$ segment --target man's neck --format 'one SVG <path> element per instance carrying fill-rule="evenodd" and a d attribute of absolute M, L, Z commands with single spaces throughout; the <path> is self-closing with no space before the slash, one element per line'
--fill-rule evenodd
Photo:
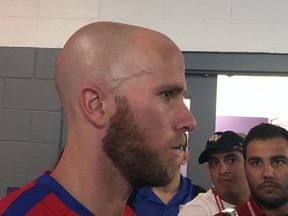
<path fill-rule="evenodd" d="M 71 153 L 69 153 L 75 157 L 67 157 L 64 153 L 55 170 L 52 172 L 51 176 L 55 179 L 77 200 L 90 211 L 96 215 L 122 215 L 124 207 L 132 188 L 121 175 L 119 172 L 107 158 L 104 154 L 98 154 L 96 159 L 92 158 L 85 159 L 88 161 L 96 161 L 91 167 L 91 163 L 83 164 L 84 159 Z M 106 183 L 109 179 L 109 184 Z"/>
<path fill-rule="evenodd" d="M 262 210 L 265 215 L 270 216 L 284 216 L 288 215 L 288 202 L 285 203 L 285 204 L 277 208 L 268 208 L 262 205 L 258 205 L 260 206 Z"/>
<path fill-rule="evenodd" d="M 163 203 L 167 205 L 169 202 L 173 197 L 179 190 L 180 186 L 180 173 L 178 174 L 176 174 L 176 176 L 172 181 L 171 183 L 165 186 L 161 187 L 152 187 L 152 191 L 163 201 Z"/>
<path fill-rule="evenodd" d="M 250 191 L 243 191 L 237 194 L 232 193 L 230 194 L 222 194 L 221 199 L 229 203 L 236 205 L 236 206 L 247 201 L 249 199 L 250 195 Z"/>

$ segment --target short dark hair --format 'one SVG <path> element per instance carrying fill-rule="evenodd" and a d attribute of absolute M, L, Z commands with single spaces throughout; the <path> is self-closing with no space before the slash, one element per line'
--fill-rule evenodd
<path fill-rule="evenodd" d="M 244 140 L 243 151 L 244 158 L 246 158 L 246 150 L 249 143 L 254 140 L 265 140 L 273 138 L 283 138 L 287 140 L 288 143 L 288 131 L 285 129 L 277 125 L 275 125 L 268 123 L 262 123 L 258 125 L 250 129 L 250 130 Z"/>

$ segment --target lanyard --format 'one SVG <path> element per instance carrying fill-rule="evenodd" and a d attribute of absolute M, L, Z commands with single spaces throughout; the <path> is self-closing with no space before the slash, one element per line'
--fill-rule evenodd
<path fill-rule="evenodd" d="M 218 207 L 220 213 L 221 212 L 224 210 L 224 206 L 222 201 L 218 194 L 214 188 L 212 188 L 212 189 L 216 203 Z"/>
<path fill-rule="evenodd" d="M 218 194 L 214 188 L 212 188 L 212 189 L 216 203 L 218 207 L 220 213 L 221 212 L 224 210 L 224 206 L 222 201 Z M 251 216 L 256 216 L 255 210 L 254 209 L 250 200 L 249 199 L 246 203 L 247 206 Z"/>
<path fill-rule="evenodd" d="M 250 212 L 251 216 L 256 216 L 255 212 L 251 203 L 249 199 L 247 202 L 247 206 Z"/>

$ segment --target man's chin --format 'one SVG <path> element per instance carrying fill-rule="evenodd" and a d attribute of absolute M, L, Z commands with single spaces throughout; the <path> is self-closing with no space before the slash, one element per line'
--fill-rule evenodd
<path fill-rule="evenodd" d="M 170 184 L 175 177 L 177 173 L 178 172 L 174 169 L 176 168 L 168 168 L 168 170 L 164 171 L 162 167 L 158 167 L 158 170 L 156 167 L 151 171 L 150 169 L 149 171 L 147 170 L 143 171 L 142 174 L 135 176 L 133 172 L 128 181 L 134 187 L 162 187 L 167 185 Z"/>

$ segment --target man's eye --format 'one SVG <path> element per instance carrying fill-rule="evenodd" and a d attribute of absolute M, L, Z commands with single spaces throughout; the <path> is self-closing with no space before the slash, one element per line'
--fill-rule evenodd
<path fill-rule="evenodd" d="M 272 162 L 276 165 L 280 165 L 286 163 L 282 160 L 275 160 Z"/>
<path fill-rule="evenodd" d="M 161 96 L 166 100 L 169 101 L 171 99 L 172 95 L 173 92 L 171 91 L 166 91 L 162 93 L 161 92 Z"/>
<path fill-rule="evenodd" d="M 212 167 L 217 165 L 219 163 L 216 161 L 211 161 L 213 160 L 209 161 L 208 162 L 209 166 Z"/>
<path fill-rule="evenodd" d="M 228 164 L 229 163 L 233 163 L 235 161 L 234 158 L 229 158 L 231 159 L 227 159 Z"/>
<path fill-rule="evenodd" d="M 251 160 L 250 165 L 255 166 L 260 166 L 261 164 L 261 162 L 259 161 L 252 161 Z"/>

